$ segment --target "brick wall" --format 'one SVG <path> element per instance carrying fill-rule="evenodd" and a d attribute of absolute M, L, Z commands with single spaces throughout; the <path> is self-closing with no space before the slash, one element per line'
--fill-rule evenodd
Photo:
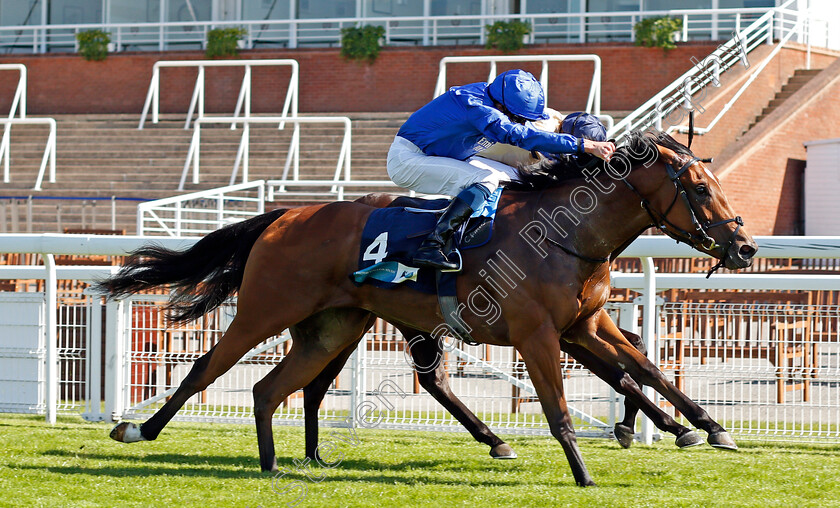
<path fill-rule="evenodd" d="M 338 48 L 243 51 L 242 58 L 293 58 L 299 62 L 301 85 L 299 107 L 300 112 L 403 112 L 416 110 L 432 98 L 440 59 L 449 55 L 481 55 L 496 54 L 475 46 L 455 47 L 384 48 L 376 62 L 369 66 L 340 58 Z M 89 62 L 74 54 L 52 55 L 3 55 L 0 63 L 25 63 L 29 72 L 28 112 L 35 114 L 100 113 L 141 113 L 154 63 L 159 60 L 203 59 L 202 52 L 138 53 L 112 53 L 104 62 Z M 602 58 L 602 110 L 632 110 L 692 66 L 691 56 L 702 59 L 716 48 L 714 44 L 691 43 L 668 52 L 655 48 L 641 48 L 626 44 L 563 45 L 559 44 L 531 46 L 520 54 L 569 54 L 596 53 Z M 585 63 L 550 64 L 548 104 L 560 110 L 579 110 L 585 106 L 593 66 Z M 283 68 L 254 68 L 252 112 L 281 112 L 290 70 Z M 216 68 L 207 70 L 206 112 L 233 112 L 241 80 L 242 70 Z M 169 69 L 162 74 L 161 112 L 183 112 L 187 109 L 195 80 L 195 70 Z M 486 80 L 488 64 L 459 64 L 448 69 L 448 85 Z M 4 71 L 0 76 L 0 114 L 8 110 L 16 80 L 13 72 Z M 499 71 L 519 66 L 537 74 L 541 64 L 523 64 L 499 67 Z"/>
<path fill-rule="evenodd" d="M 802 172 L 807 155 L 803 143 L 807 141 L 840 137 L 840 64 L 840 60 L 836 60 L 748 133 L 739 143 L 731 144 L 720 154 L 717 172 L 736 212 L 742 215 L 751 234 L 768 235 L 801 234 Z"/>

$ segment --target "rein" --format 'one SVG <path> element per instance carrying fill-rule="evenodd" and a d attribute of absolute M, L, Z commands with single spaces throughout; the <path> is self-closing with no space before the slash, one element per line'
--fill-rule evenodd
<path fill-rule="evenodd" d="M 674 184 L 676 192 L 672 201 L 663 214 L 650 208 L 650 201 L 646 198 L 629 182 L 625 179 L 621 180 L 641 199 L 641 204 L 653 221 L 656 228 L 677 241 L 685 243 L 695 249 L 699 247 L 710 251 L 722 247 L 724 255 L 708 272 L 706 278 L 719 269 L 724 266 L 726 254 L 736 240 L 737 233 L 744 224 L 740 216 L 712 223 L 708 220 L 700 221 L 697 213 L 687 194 L 686 189 L 679 178 L 696 162 L 708 162 L 712 160 L 693 157 L 676 172 L 670 163 L 664 164 L 669 177 Z M 689 232 L 673 224 L 667 217 L 677 201 L 678 197 L 681 197 L 688 210 L 696 232 Z M 738 225 L 730 236 L 726 246 L 719 245 L 707 232 L 712 228 L 724 225 L 734 221 Z"/>

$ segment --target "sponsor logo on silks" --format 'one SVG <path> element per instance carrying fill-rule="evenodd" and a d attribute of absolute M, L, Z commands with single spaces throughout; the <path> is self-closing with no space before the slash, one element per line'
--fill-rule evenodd
<path fill-rule="evenodd" d="M 419 270 L 418 268 L 407 266 L 395 261 L 384 261 L 362 270 L 354 272 L 353 277 L 356 283 L 361 283 L 370 278 L 389 283 L 400 283 L 407 280 L 416 281 Z"/>
<path fill-rule="evenodd" d="M 496 143 L 485 137 L 480 137 L 476 142 L 473 148 L 474 152 L 480 152 L 489 148 Z"/>

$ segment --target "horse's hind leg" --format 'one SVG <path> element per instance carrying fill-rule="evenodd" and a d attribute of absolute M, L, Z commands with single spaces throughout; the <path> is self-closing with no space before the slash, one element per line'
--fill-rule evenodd
<path fill-rule="evenodd" d="M 352 353 L 357 348 L 359 341 L 358 339 L 335 357 L 320 374 L 303 389 L 304 397 L 305 456 L 310 459 L 318 460 L 317 449 L 319 442 L 319 425 L 318 414 L 321 403 L 333 380 L 337 377 Z"/>
<path fill-rule="evenodd" d="M 343 309 L 339 311 L 324 311 L 296 325 L 296 337 L 287 357 L 253 387 L 254 406 L 261 470 L 266 471 L 277 469 L 271 422 L 272 415 L 281 402 L 297 390 L 309 385 L 316 379 L 320 379 L 322 387 L 325 379 L 331 380 L 336 376 L 321 375 L 331 365 L 343 365 L 343 361 L 335 361 L 340 355 L 352 353 L 354 344 L 369 327 L 370 313 L 360 309 Z M 324 334 L 320 324 L 328 323 L 329 334 Z M 311 400 L 309 415 L 312 415 L 311 403 L 315 401 L 315 409 L 320 404 L 320 400 Z M 315 413 L 315 424 L 317 427 L 317 409 Z M 321 398 L 327 389 L 322 389 Z"/>
<path fill-rule="evenodd" d="M 250 320 L 237 316 L 219 342 L 209 351 L 197 360 L 174 394 L 157 412 L 138 428 L 135 424 L 128 422 L 120 422 L 111 432 L 110 436 L 117 441 L 130 442 L 155 439 L 166 425 L 191 396 L 207 388 L 210 384 L 227 371 L 248 351 L 271 334 L 266 330 L 254 327 L 255 320 Z"/>
<path fill-rule="evenodd" d="M 477 441 L 491 447 L 490 454 L 494 459 L 513 459 L 518 457 L 512 448 L 497 436 L 462 403 L 452 391 L 448 379 L 442 360 L 442 348 L 440 342 L 427 333 L 403 327 L 397 327 L 408 342 L 407 347 L 412 357 L 420 384 L 451 414 L 464 426 Z"/>

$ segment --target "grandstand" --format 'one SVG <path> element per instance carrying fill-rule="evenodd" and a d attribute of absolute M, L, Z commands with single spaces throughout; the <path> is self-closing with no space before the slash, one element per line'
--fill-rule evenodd
<path fill-rule="evenodd" d="M 27 114 L 57 118 L 56 181 L 33 191 L 46 140 L 46 129 L 37 125 L 11 126 L 10 179 L 0 190 L 0 231 L 56 232 L 68 228 L 110 229 L 134 233 L 137 203 L 228 184 L 241 135 L 219 124 L 202 126 L 201 182 L 177 188 L 190 144 L 191 130 L 180 129 L 193 92 L 194 69 L 173 69 L 163 76 L 161 95 L 162 122 L 136 130 L 154 63 L 161 60 L 201 60 L 201 51 L 183 51 L 184 45 L 150 47 L 119 44 L 104 62 L 86 62 L 52 39 L 29 47 L 28 54 L 21 44 L 38 25 L 28 18 L 16 44 L 9 46 L 0 63 L 22 63 L 29 69 Z M 721 87 L 706 86 L 694 91 L 700 133 L 720 111 L 725 113 L 712 129 L 695 139 L 696 152 L 719 158 L 715 170 L 732 182 L 724 182 L 736 205 L 760 200 L 771 203 L 749 222 L 761 222 L 759 233 L 796 233 L 802 226 L 794 198 L 800 191 L 780 193 L 781 184 L 768 187 L 772 193 L 758 196 L 752 172 L 741 153 L 763 144 L 782 130 L 796 132 L 796 139 L 787 138 L 771 162 L 774 179 L 794 188 L 805 163 L 804 142 L 838 136 L 833 122 L 814 122 L 806 110 L 814 91 L 834 86 L 835 71 L 826 71 L 839 53 L 813 44 L 832 45 L 818 2 L 805 14 L 795 2 L 786 2 L 767 25 L 766 34 L 749 46 L 748 68 L 737 64 L 720 76 Z M 307 43 L 296 49 L 271 49 L 248 38 L 241 60 L 292 59 L 300 65 L 299 115 L 351 116 L 352 122 L 352 179 L 388 180 L 383 165 L 388 146 L 402 120 L 432 97 L 441 58 L 454 54 L 471 57 L 499 54 L 472 44 L 453 46 L 423 39 L 424 48 L 387 43 L 375 64 L 359 64 L 341 59 L 336 48 Z M 604 112 L 618 121 L 712 53 L 733 27 L 746 34 L 748 24 L 767 11 L 756 5 L 726 5 L 740 9 L 652 11 L 656 4 L 648 2 L 639 18 L 663 13 L 682 18 L 684 24 L 677 50 L 634 47 L 631 42 L 555 43 L 545 36 L 544 15 L 534 11 L 535 35 L 519 54 L 525 56 L 595 53 L 602 62 L 599 96 Z M 301 126 L 300 166 L 302 179 L 332 179 L 342 133 L 329 125 Z M 251 125 L 249 180 L 281 178 L 293 130 Z M 549 105 L 562 111 L 583 110 L 588 101 L 590 65 L 583 61 L 549 65 L 547 72 Z M 207 69 L 204 96 L 206 115 L 228 115 L 234 111 L 243 71 L 239 68 Z M 288 70 L 254 68 L 250 102 L 254 115 L 275 115 L 281 112 L 288 81 Z M 451 68 L 446 76 L 448 85 L 487 79 L 487 65 L 475 63 Z M 11 111 L 17 76 L 0 72 L 0 111 Z M 298 205 L 337 197 L 286 193 L 266 207 Z M 617 16 L 612 27 L 616 35 L 633 37 L 626 18 Z M 604 40 L 594 26 L 588 25 L 582 36 L 587 42 Z M 556 13 L 569 22 L 593 19 L 588 13 Z M 476 15 L 502 15 L 496 2 Z M 377 21 L 370 12 L 357 12 L 356 22 Z M 517 65 L 540 74 L 539 63 L 528 62 Z M 3 27 L 15 17 L 0 18 L 0 42 L 5 41 Z M 442 21 L 451 13 L 442 12 L 420 22 Z M 803 90 L 812 78 L 824 86 Z M 767 67 L 756 76 L 751 76 L 759 64 Z M 462 19 L 469 27 L 475 20 L 467 16 Z M 119 11 L 115 0 L 110 19 Z M 817 107 L 825 114 L 825 100 Z"/>

